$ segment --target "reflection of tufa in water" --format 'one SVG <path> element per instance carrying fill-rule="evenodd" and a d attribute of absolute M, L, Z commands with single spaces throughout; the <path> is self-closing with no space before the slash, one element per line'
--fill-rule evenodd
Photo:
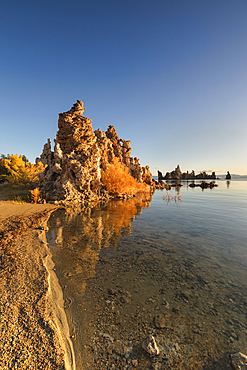
<path fill-rule="evenodd" d="M 209 182 L 211 183 L 203 181 L 202 180 L 201 184 L 195 184 L 194 182 L 188 185 L 192 188 L 196 187 L 200 187 L 203 189 L 201 190 L 208 188 L 213 189 L 211 188 L 218 187 L 218 184 L 217 184 L 213 182 Z"/>
<path fill-rule="evenodd" d="M 94 208 L 86 208 L 82 212 L 82 208 L 68 208 L 65 210 L 59 210 L 53 213 L 50 220 L 49 241 L 54 254 L 58 261 L 58 263 L 62 263 L 64 267 L 63 275 L 73 280 L 73 285 L 81 294 L 86 288 L 86 280 L 95 276 L 95 269 L 98 259 L 98 255 L 101 249 L 111 246 L 116 248 L 122 234 L 131 234 L 131 224 L 136 215 L 141 214 L 142 208 L 149 207 L 151 200 L 151 194 L 139 194 L 134 198 L 127 201 L 121 200 L 111 201 L 103 207 L 96 203 Z M 66 249 L 66 253 L 61 253 L 62 249 Z"/>
<path fill-rule="evenodd" d="M 178 191 L 175 196 L 170 195 L 172 194 L 170 193 L 167 192 L 167 193 L 163 195 L 163 201 L 166 202 L 167 206 L 172 201 L 174 201 L 177 206 L 178 203 L 182 203 L 181 197 L 181 193 L 180 195 Z"/>

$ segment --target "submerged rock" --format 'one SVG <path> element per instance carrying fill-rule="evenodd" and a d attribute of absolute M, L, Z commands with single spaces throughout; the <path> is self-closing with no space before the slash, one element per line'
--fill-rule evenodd
<path fill-rule="evenodd" d="M 163 314 L 159 314 L 155 316 L 154 319 L 154 323 L 155 327 L 159 329 L 164 328 L 165 328 L 166 324 L 165 316 Z"/>

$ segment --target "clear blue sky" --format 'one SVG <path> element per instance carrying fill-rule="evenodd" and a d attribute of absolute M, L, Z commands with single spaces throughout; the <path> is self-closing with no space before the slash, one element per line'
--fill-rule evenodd
<path fill-rule="evenodd" d="M 241 0 L 111 0 L 107 1 L 29 0 L 16 1 L 10 0 L 1 0 L 0 7 L 0 154 L 24 154 L 33 162 L 40 154 L 47 138 L 55 139 L 57 129 L 58 113 L 69 110 L 77 99 L 82 100 L 86 108 L 85 115 L 93 120 L 93 128 L 106 130 L 109 124 L 114 125 L 120 138 L 132 141 L 132 155 L 139 157 L 142 165 L 149 165 L 154 175 L 158 169 L 164 172 L 173 170 L 178 163 L 183 171 L 215 170 L 224 173 L 228 170 L 232 173 L 247 174 L 247 0 Z"/>

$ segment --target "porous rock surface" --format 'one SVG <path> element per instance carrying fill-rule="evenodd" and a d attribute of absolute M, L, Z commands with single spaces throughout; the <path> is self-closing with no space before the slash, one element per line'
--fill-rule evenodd
<path fill-rule="evenodd" d="M 51 201 L 70 201 L 78 203 L 103 199 L 107 197 L 107 192 L 101 182 L 101 170 L 116 157 L 125 165 L 129 168 L 131 174 L 139 183 L 144 182 L 148 184 L 151 188 L 155 188 L 155 182 L 150 171 L 149 166 L 142 167 L 138 159 L 130 156 L 131 153 L 130 142 L 119 138 L 113 125 L 110 125 L 106 132 L 99 130 L 93 131 L 92 120 L 83 115 L 85 109 L 82 101 L 78 100 L 69 111 L 59 114 L 58 127 L 58 131 L 56 136 L 54 150 L 52 151 L 50 138 L 45 145 L 40 158 L 36 158 L 36 164 L 39 160 L 46 166 L 45 170 L 39 175 L 40 189 L 46 196 L 46 200 Z"/>

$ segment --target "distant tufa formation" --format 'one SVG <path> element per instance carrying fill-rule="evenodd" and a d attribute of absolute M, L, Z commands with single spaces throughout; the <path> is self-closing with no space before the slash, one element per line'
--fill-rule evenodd
<path fill-rule="evenodd" d="M 178 165 L 175 170 L 171 172 L 167 172 L 165 176 L 163 178 L 162 172 L 158 171 L 158 179 L 159 181 L 164 180 L 181 180 L 192 179 L 190 180 L 199 179 L 216 179 L 215 171 L 214 173 L 213 171 L 211 175 L 210 175 L 205 172 L 201 172 L 197 176 L 193 170 L 190 174 L 188 171 L 183 173 L 182 172 L 179 165 Z"/>
<path fill-rule="evenodd" d="M 226 180 L 230 180 L 231 179 L 231 175 L 230 174 L 228 170 L 225 178 Z"/>
<path fill-rule="evenodd" d="M 101 170 L 116 157 L 130 169 L 130 174 L 140 182 L 144 182 L 149 185 L 151 189 L 155 187 L 155 183 L 150 172 L 149 166 L 143 167 L 139 164 L 139 159 L 131 157 L 130 141 L 120 140 L 113 125 L 109 126 L 106 132 L 99 129 L 93 132 L 92 121 L 83 115 L 85 109 L 82 101 L 78 100 L 68 112 L 59 114 L 58 127 L 59 128 L 55 140 L 54 153 L 51 149 L 51 139 L 45 144 L 41 157 L 36 159 L 36 164 L 39 160 L 46 166 L 45 171 L 40 174 L 40 190 L 46 194 L 46 201 L 63 201 L 82 202 L 103 199 L 107 197 L 107 192 L 101 184 Z"/>

